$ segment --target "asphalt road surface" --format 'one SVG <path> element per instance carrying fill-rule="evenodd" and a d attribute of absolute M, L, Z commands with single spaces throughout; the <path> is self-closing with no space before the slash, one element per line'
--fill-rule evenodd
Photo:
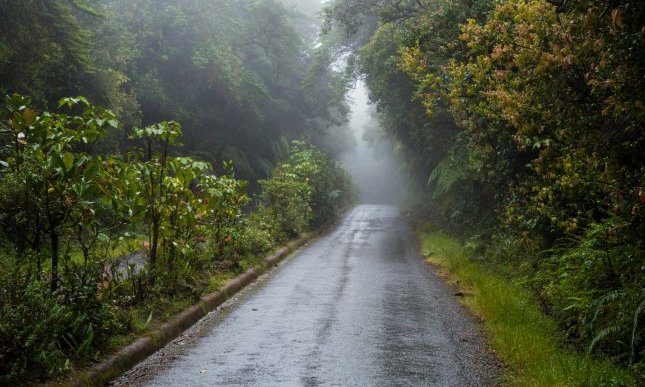
<path fill-rule="evenodd" d="M 149 386 L 472 386 L 493 385 L 496 362 L 485 349 L 479 324 L 473 321 L 450 289 L 424 264 L 408 228 L 395 207 L 372 205 L 355 207 L 333 230 L 301 250 L 283 264 L 223 308 L 210 314 L 204 321 L 113 384 Z"/>

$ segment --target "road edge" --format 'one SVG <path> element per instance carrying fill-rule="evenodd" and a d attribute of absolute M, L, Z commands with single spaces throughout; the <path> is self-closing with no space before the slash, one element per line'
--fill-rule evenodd
<path fill-rule="evenodd" d="M 228 281 L 220 290 L 201 296 L 198 302 L 171 317 L 157 329 L 144 335 L 115 353 L 100 363 L 82 373 L 73 380 L 68 385 L 76 387 L 95 386 L 104 385 L 129 370 L 177 337 L 209 313 L 248 285 L 255 281 L 260 275 L 277 265 L 295 251 L 319 235 L 325 232 L 328 228 L 323 228 L 319 231 L 306 233 L 282 246 L 264 259 L 266 267 L 252 268 Z"/>

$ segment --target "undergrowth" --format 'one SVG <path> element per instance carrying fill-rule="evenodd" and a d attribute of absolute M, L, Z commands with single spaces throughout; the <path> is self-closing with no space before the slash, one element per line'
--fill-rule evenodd
<path fill-rule="evenodd" d="M 449 279 L 456 282 L 466 290 L 464 302 L 473 312 L 482 318 L 491 338 L 491 343 L 494 349 L 508 366 L 508 372 L 502 376 L 503 385 L 520 386 L 636 386 L 638 382 L 635 375 L 606 361 L 597 360 L 586 354 L 575 352 L 562 346 L 562 336 L 553 321 L 541 311 L 529 291 L 498 274 L 494 274 L 481 263 L 473 260 L 466 248 L 455 239 L 441 232 L 420 232 L 420 236 L 424 255 L 428 257 L 428 262 L 447 272 Z"/>

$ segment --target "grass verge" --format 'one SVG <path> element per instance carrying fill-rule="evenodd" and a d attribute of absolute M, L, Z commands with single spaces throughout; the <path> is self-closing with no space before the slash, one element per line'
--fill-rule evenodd
<path fill-rule="evenodd" d="M 558 331 L 554 322 L 544 315 L 527 290 L 498 275 L 492 273 L 481 264 L 471 259 L 466 249 L 455 239 L 441 232 L 421 232 L 419 234 L 424 254 L 427 258 L 428 263 L 432 264 L 452 282 L 460 286 L 465 295 L 464 302 L 473 312 L 482 318 L 491 338 L 491 345 L 508 367 L 508 372 L 502 376 L 502 384 L 513 386 L 636 386 L 636 381 L 632 374 L 606 361 L 599 361 L 582 354 L 563 348 Z"/>

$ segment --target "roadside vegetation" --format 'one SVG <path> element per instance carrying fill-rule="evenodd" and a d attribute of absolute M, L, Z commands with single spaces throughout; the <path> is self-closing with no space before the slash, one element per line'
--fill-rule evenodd
<path fill-rule="evenodd" d="M 475 251 L 464 246 L 462 242 L 439 231 L 430 232 L 426 226 L 424 231 L 419 231 L 423 253 L 427 258 L 427 262 L 437 267 L 452 285 L 458 288 L 464 295 L 463 301 L 483 322 L 490 334 L 492 346 L 496 353 L 507 366 L 508 372 L 501 376 L 500 384 L 512 386 L 606 386 L 617 385 L 634 386 L 638 384 L 635 376 L 607 360 L 597 360 L 586 354 L 578 354 L 563 347 L 561 343 L 564 338 L 554 319 L 545 315 L 531 292 L 507 276 L 492 270 L 486 263 L 474 259 Z"/>
<path fill-rule="evenodd" d="M 523 0 L 433 1 L 351 0 L 332 2 L 325 10 L 328 34 L 325 43 L 330 55 L 348 51 L 348 73 L 363 75 L 384 131 L 394 142 L 393 151 L 405 160 L 402 170 L 411 177 L 416 204 L 411 211 L 417 219 L 432 221 L 473 249 L 483 271 L 501 273 L 535 302 L 535 308 L 548 316 L 547 335 L 563 348 L 571 348 L 582 356 L 609 361 L 642 379 L 645 372 L 645 211 L 645 75 L 645 11 L 639 2 L 594 0 L 577 1 Z M 582 373 L 573 373 L 581 379 L 565 379 L 567 384 L 586 385 Z M 528 341 L 516 349 L 519 355 L 534 351 Z M 602 383 L 620 385 L 628 379 L 607 377 Z M 498 304 L 512 314 L 513 303 Z M 515 363 L 510 363 L 530 368 L 530 363 Z"/>
<path fill-rule="evenodd" d="M 356 197 L 349 176 L 320 148 L 330 127 L 341 133 L 347 110 L 344 99 L 346 80 L 330 67 L 314 67 L 310 44 L 318 27 L 310 16 L 320 4 L 314 1 L 288 8 L 274 0 L 157 1 L 9 0 L 0 4 L 4 22 L 0 28 L 0 351 L 0 385 L 23 385 L 57 378 L 97 361 L 141 334 L 246 269 L 263 264 L 264 255 L 290 239 L 325 225 L 345 210 Z"/>
<path fill-rule="evenodd" d="M 263 188 L 256 210 L 246 215 L 243 210 L 249 199 L 244 191 L 245 183 L 235 178 L 232 164 L 224 163 L 225 174 L 215 175 L 211 164 L 188 157 L 174 156 L 182 129 L 176 122 L 165 122 L 132 131 L 132 148 L 126 153 L 97 155 L 90 152 L 109 131 L 119 128 L 119 122 L 110 111 L 92 106 L 83 97 L 62 99 L 59 105 L 61 110 L 79 112 L 74 114 L 33 111 L 28 98 L 15 95 L 7 98 L 0 112 L 0 133 L 3 145 L 0 155 L 1 208 L 0 229 L 3 250 L 0 256 L 0 383 L 5 384 L 23 383 L 62 375 L 72 367 L 70 361 L 96 360 L 111 347 L 148 328 L 151 322 L 195 300 L 206 291 L 215 289 L 231 276 L 260 263 L 264 255 L 283 242 L 324 225 L 339 215 L 353 202 L 355 195 L 350 178 L 330 157 L 305 142 L 294 142 L 288 158 L 278 164 L 272 177 L 261 182 Z M 142 255 L 142 265 L 125 267 L 117 254 L 128 250 L 109 248 L 113 244 L 124 246 L 131 237 L 142 244 L 132 249 Z"/>

